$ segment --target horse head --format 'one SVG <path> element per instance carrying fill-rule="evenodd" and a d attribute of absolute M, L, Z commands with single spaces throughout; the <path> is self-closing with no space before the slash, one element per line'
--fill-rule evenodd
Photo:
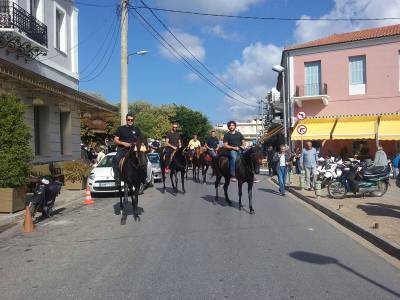
<path fill-rule="evenodd" d="M 258 174 L 261 165 L 264 157 L 262 149 L 260 146 L 253 146 L 244 152 L 243 156 L 245 159 L 249 164 L 252 172 Z"/>

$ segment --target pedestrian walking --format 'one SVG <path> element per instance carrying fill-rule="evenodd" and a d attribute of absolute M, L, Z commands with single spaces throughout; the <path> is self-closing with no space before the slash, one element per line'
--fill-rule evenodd
<path fill-rule="evenodd" d="M 393 160 L 392 163 L 394 170 L 394 178 L 397 178 L 398 174 L 399 175 L 400 159 L 400 153 L 398 153 Z"/>
<path fill-rule="evenodd" d="M 318 157 L 316 149 L 312 146 L 312 141 L 311 143 L 310 141 L 306 143 L 306 147 L 304 148 L 300 158 L 301 163 L 300 164 L 305 171 L 305 183 L 306 189 L 310 190 L 314 187 L 316 180 L 316 169 Z M 311 174 L 313 177 L 313 181 L 311 185 L 311 182 Z"/>
<path fill-rule="evenodd" d="M 276 171 L 278 176 L 279 186 L 279 191 L 282 196 L 286 195 L 285 194 L 285 187 L 287 172 L 288 167 L 290 163 L 290 157 L 287 151 L 287 147 L 285 145 L 281 145 L 280 147 L 280 151 L 275 153 L 273 159 L 273 160 L 276 165 Z"/>
<path fill-rule="evenodd" d="M 301 174 L 301 149 L 296 147 L 295 152 L 292 157 L 292 162 L 295 167 L 295 173 L 297 174 Z"/>
<path fill-rule="evenodd" d="M 275 152 L 272 146 L 269 146 L 267 150 L 267 156 L 268 168 L 269 176 L 273 176 L 274 174 L 274 162 L 273 157 L 274 159 Z"/>

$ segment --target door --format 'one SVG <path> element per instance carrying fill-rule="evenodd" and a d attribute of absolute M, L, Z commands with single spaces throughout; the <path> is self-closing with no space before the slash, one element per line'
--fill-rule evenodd
<path fill-rule="evenodd" d="M 305 81 L 304 92 L 304 96 L 311 96 L 318 95 L 320 94 L 321 78 L 321 65 L 320 61 L 316 61 L 318 62 L 311 62 L 305 63 Z"/>

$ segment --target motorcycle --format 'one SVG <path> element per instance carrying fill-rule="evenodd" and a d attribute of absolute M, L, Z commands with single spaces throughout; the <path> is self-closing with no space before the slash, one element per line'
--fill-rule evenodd
<path fill-rule="evenodd" d="M 35 216 L 36 212 L 41 212 L 43 217 L 50 217 L 52 214 L 55 201 L 56 198 L 59 194 L 62 186 L 62 182 L 55 181 L 49 177 L 44 177 L 40 182 L 36 188 L 35 188 L 33 196 L 30 201 L 28 205 L 32 218 L 32 220 Z"/>
<path fill-rule="evenodd" d="M 321 188 L 325 188 L 333 179 L 339 177 L 341 174 L 341 170 L 342 169 L 338 168 L 338 165 L 342 164 L 342 159 L 338 160 L 333 157 L 331 157 L 326 159 L 322 158 L 318 159 L 318 164 L 316 169 L 316 173 L 317 181 L 321 181 Z"/>
<path fill-rule="evenodd" d="M 387 191 L 389 183 L 389 175 L 387 167 L 368 167 L 364 164 L 356 162 L 348 163 L 339 166 L 342 170 L 342 175 L 332 181 L 328 185 L 328 194 L 335 199 L 343 199 L 347 193 L 351 192 L 355 195 L 358 193 L 364 194 L 369 194 L 373 196 L 380 197 L 384 195 Z"/>

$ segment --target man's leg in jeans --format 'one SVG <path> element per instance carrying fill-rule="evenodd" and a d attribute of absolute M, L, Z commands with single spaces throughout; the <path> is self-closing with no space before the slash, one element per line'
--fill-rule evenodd
<path fill-rule="evenodd" d="M 217 155 L 214 149 L 210 149 L 209 151 L 208 149 L 208 153 L 212 156 L 210 157 L 215 158 Z"/>
<path fill-rule="evenodd" d="M 282 192 L 283 194 L 282 189 L 283 175 L 281 169 L 281 167 L 279 167 L 277 171 L 278 180 L 279 184 L 279 191 L 281 194 Z"/>
<path fill-rule="evenodd" d="M 313 178 L 313 182 L 311 188 L 314 189 L 315 189 L 316 180 L 317 180 L 316 170 L 316 166 L 315 166 L 311 168 L 311 170 Z"/>
<path fill-rule="evenodd" d="M 113 159 L 112 163 L 114 174 L 114 179 L 117 180 L 115 181 L 120 180 L 119 167 L 119 163 L 121 159 L 125 156 L 126 152 L 126 150 L 121 149 L 120 151 L 119 149 Z"/>
<path fill-rule="evenodd" d="M 310 179 L 311 172 L 311 168 L 306 167 L 304 168 L 305 170 L 305 188 L 307 189 L 311 188 Z"/>
<path fill-rule="evenodd" d="M 229 153 L 229 167 L 230 175 L 233 177 L 235 177 L 235 165 L 237 156 L 237 152 L 234 150 L 230 150 Z"/>

